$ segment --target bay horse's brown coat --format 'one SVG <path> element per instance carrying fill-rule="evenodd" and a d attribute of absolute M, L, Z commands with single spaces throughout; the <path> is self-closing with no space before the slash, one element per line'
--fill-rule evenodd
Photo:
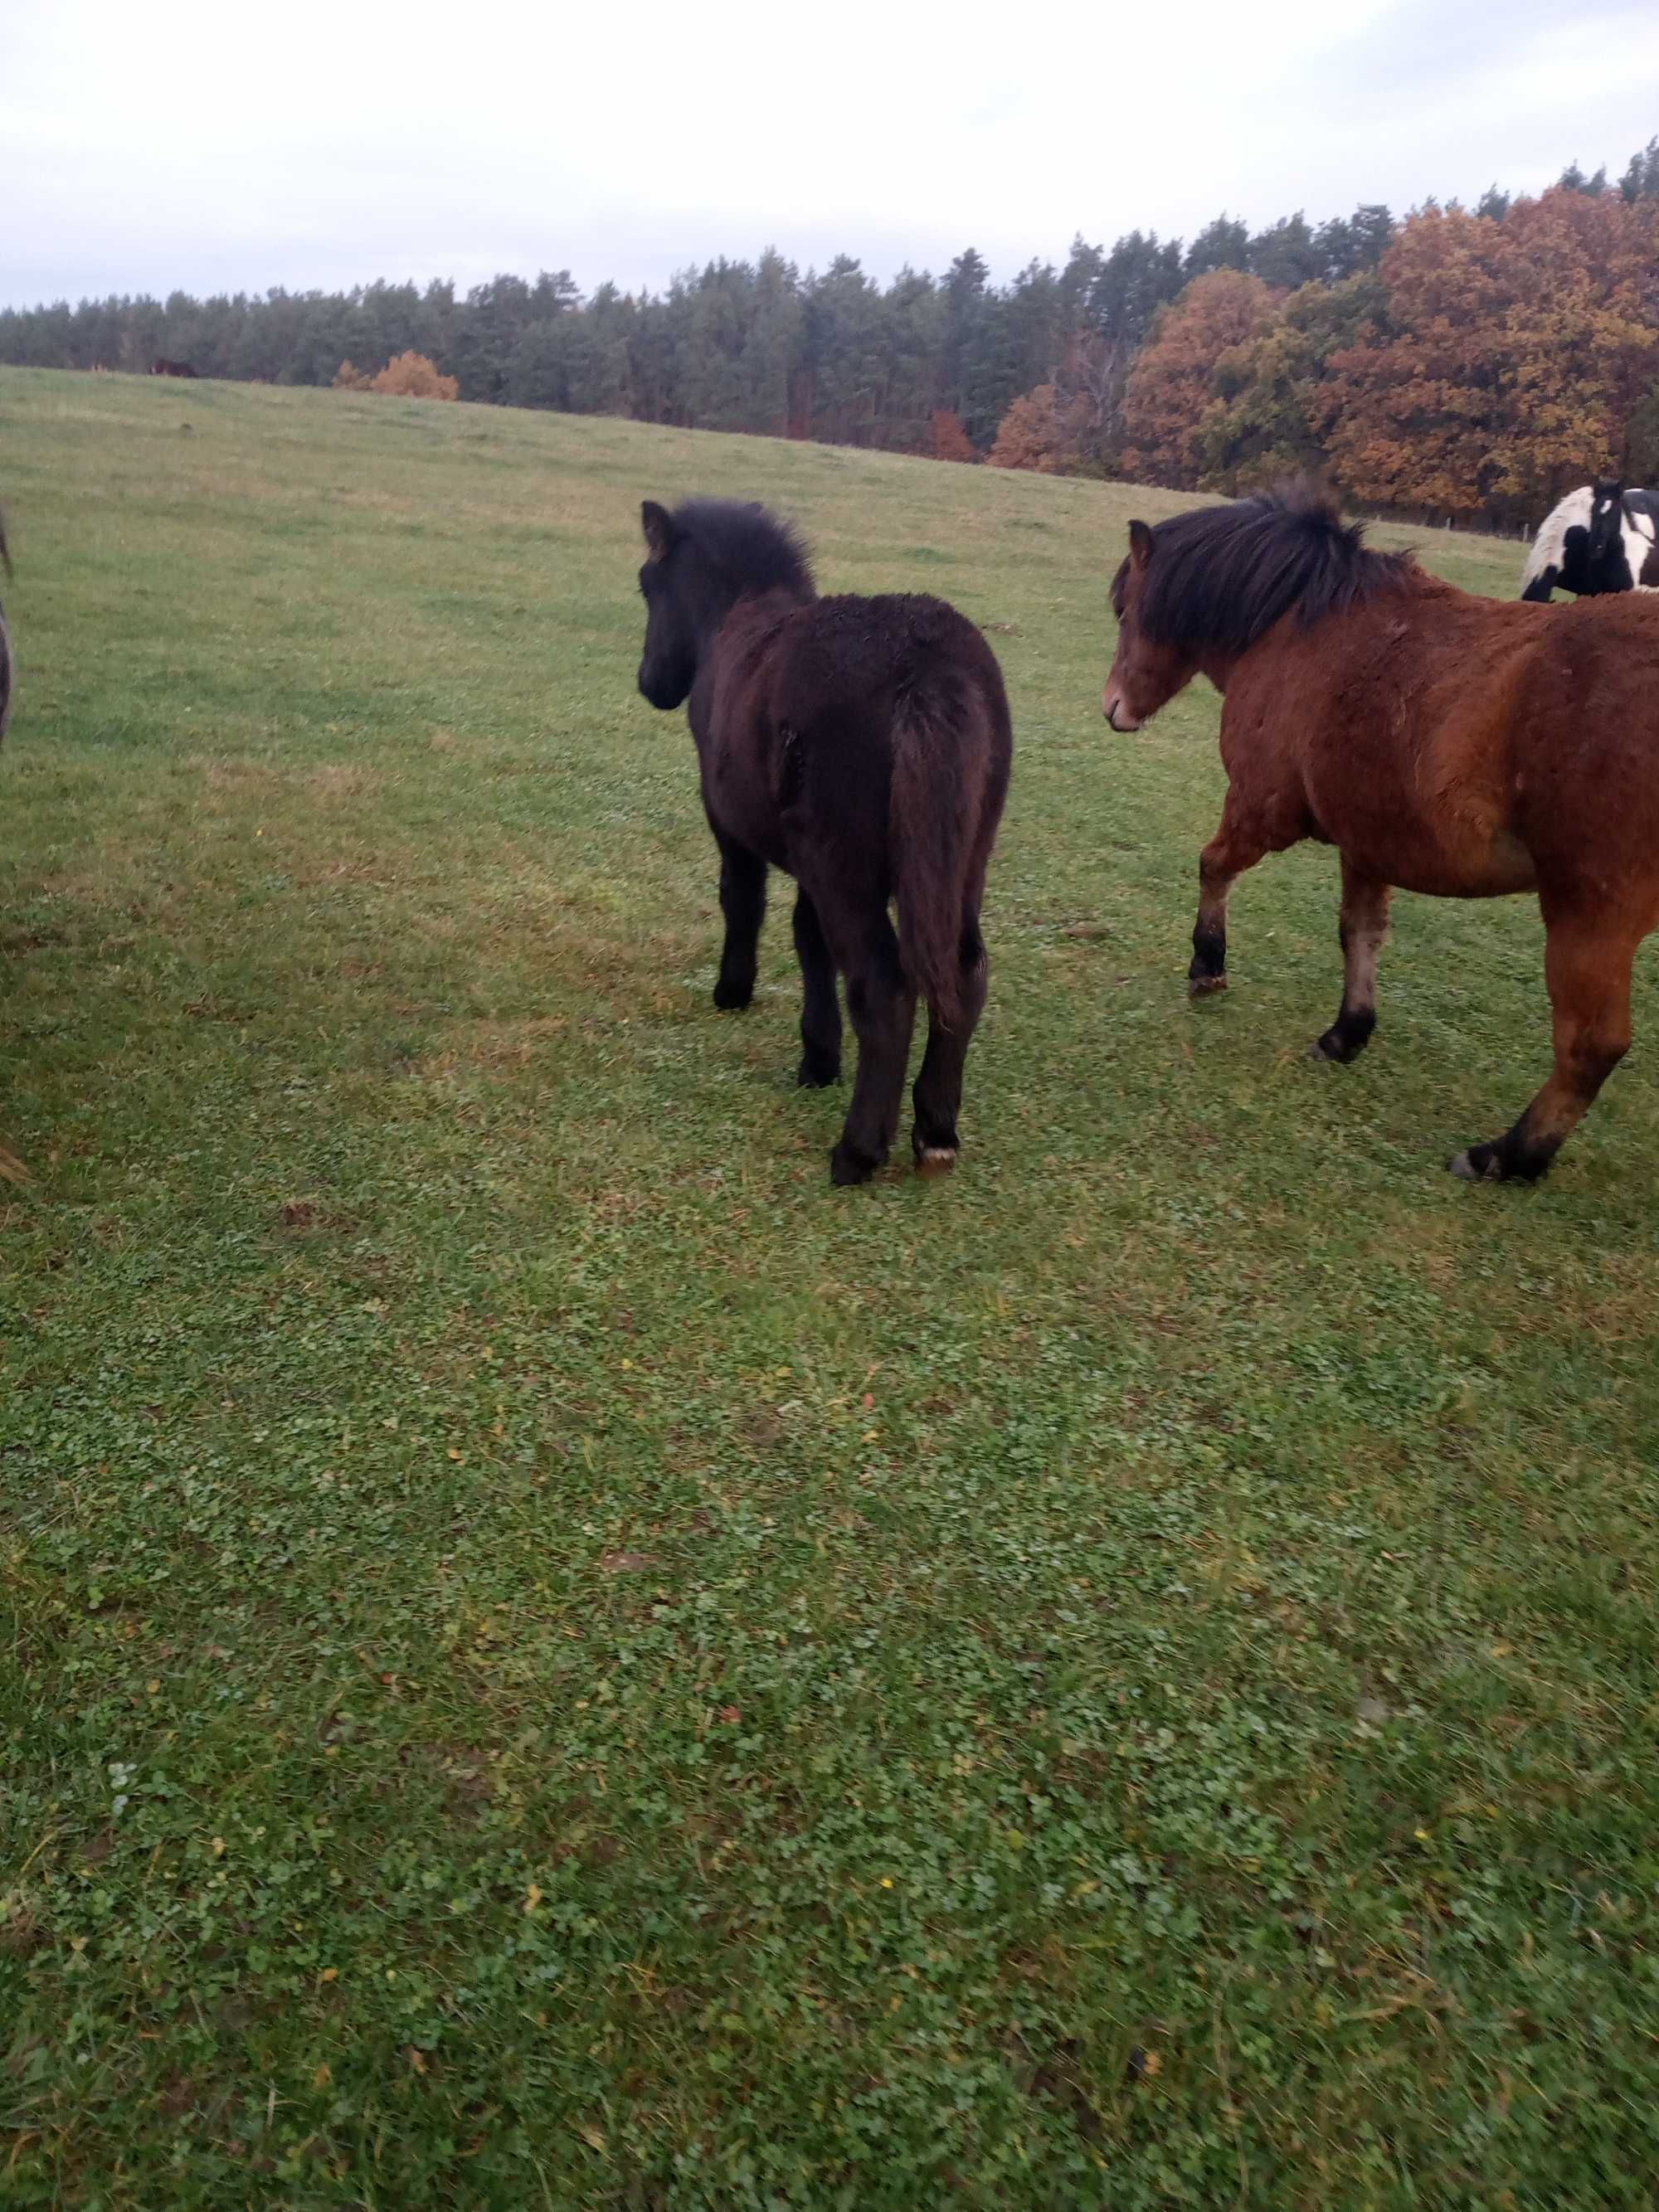
<path fill-rule="evenodd" d="M 1631 1044 L 1630 982 L 1636 949 L 1659 922 L 1659 605 L 1632 594 L 1555 607 L 1478 599 L 1427 574 L 1407 558 L 1369 553 L 1323 498 L 1303 490 L 1181 517 L 1156 529 L 1131 525 L 1131 550 L 1114 588 L 1121 627 L 1103 703 L 1114 727 L 1135 728 L 1200 671 L 1224 694 L 1219 744 L 1230 785 L 1218 830 L 1203 851 L 1190 985 L 1194 994 L 1224 987 L 1226 896 L 1237 876 L 1267 854 L 1313 836 L 1340 852 L 1345 990 L 1338 1019 L 1313 1048 L 1317 1056 L 1346 1061 L 1364 1048 L 1375 1025 L 1375 971 L 1393 887 L 1441 896 L 1483 897 L 1535 890 L 1547 927 L 1546 975 L 1554 1018 L 1554 1072 L 1506 1135 L 1460 1153 L 1449 1164 L 1467 1176 L 1533 1179 L 1542 1173 Z M 1206 569 L 1206 526 L 1214 557 L 1237 573 L 1231 609 Z"/>

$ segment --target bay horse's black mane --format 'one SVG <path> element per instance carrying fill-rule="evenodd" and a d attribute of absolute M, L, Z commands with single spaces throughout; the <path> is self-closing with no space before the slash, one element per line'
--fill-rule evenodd
<path fill-rule="evenodd" d="M 1364 525 L 1345 524 L 1329 492 L 1304 480 L 1221 507 L 1194 510 L 1160 523 L 1152 530 L 1152 553 L 1142 582 L 1137 609 L 1139 623 L 1152 641 L 1243 653 L 1293 609 L 1304 628 L 1404 586 L 1417 571 L 1412 555 L 1376 553 L 1363 545 Z M 1121 611 L 1121 580 L 1113 591 L 1117 612 Z"/>
<path fill-rule="evenodd" d="M 816 587 L 805 544 L 794 528 L 757 503 L 701 498 L 686 501 L 672 512 L 674 533 L 689 540 L 708 563 L 723 572 L 742 593 L 782 590 L 800 599 L 816 597 Z"/>

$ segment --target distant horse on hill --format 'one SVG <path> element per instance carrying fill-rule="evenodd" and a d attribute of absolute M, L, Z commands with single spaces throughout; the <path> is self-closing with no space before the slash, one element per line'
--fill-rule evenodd
<path fill-rule="evenodd" d="M 150 375 L 197 380 L 199 373 L 188 362 L 171 360 L 158 356 L 153 361 L 149 372 Z"/>
<path fill-rule="evenodd" d="M 1523 573 L 1522 599 L 1547 603 L 1557 586 L 1582 597 L 1627 591 L 1659 589 L 1659 500 L 1652 492 L 1601 479 L 1567 494 L 1551 512 L 1537 532 Z"/>
<path fill-rule="evenodd" d="M 1103 702 L 1113 729 L 1134 731 L 1200 672 L 1224 694 L 1219 744 L 1230 784 L 1218 833 L 1203 849 L 1189 988 L 1195 996 L 1225 986 L 1227 895 L 1237 877 L 1267 854 L 1313 836 L 1340 849 L 1344 992 L 1337 1019 L 1312 1048 L 1316 1057 L 1346 1062 L 1364 1048 L 1376 1025 L 1375 980 L 1393 887 L 1452 898 L 1537 891 L 1547 932 L 1546 975 L 1554 1021 L 1554 1072 L 1506 1134 L 1462 1151 L 1449 1164 L 1461 1176 L 1533 1180 L 1541 1175 L 1630 1045 L 1632 963 L 1659 919 L 1659 619 L 1628 593 L 1554 609 L 1470 596 L 1422 571 L 1410 556 L 1370 552 L 1324 494 L 1303 484 L 1283 493 L 1183 514 L 1152 529 L 1137 520 L 1111 594 L 1121 629 Z"/>
<path fill-rule="evenodd" d="M 860 1054 L 852 1099 L 830 1167 L 836 1184 L 861 1183 L 883 1164 L 896 1130 L 917 998 L 928 1003 L 928 1041 L 914 1090 L 913 1153 L 924 1174 L 955 1165 L 964 1060 L 987 995 L 988 963 L 979 919 L 984 880 L 1009 781 L 1012 735 L 1000 668 L 980 630 L 950 605 L 928 596 L 818 597 L 805 551 L 794 533 L 759 506 L 698 499 L 670 512 L 650 501 L 641 510 L 647 556 L 639 574 L 647 622 L 638 688 L 653 707 L 670 711 L 686 702 L 699 757 L 704 807 L 719 849 L 726 939 L 714 996 L 718 1008 L 743 1009 L 752 1000 L 769 865 L 796 878 L 793 934 L 804 981 L 800 1085 L 826 1086 L 840 1076 L 842 1030 L 836 974 L 842 974 Z"/>

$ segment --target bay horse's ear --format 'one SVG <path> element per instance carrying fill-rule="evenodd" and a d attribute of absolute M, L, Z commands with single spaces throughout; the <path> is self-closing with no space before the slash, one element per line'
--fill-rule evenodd
<path fill-rule="evenodd" d="M 1151 560 L 1152 550 L 1152 532 L 1144 522 L 1137 520 L 1130 522 L 1128 528 L 1131 562 L 1137 571 L 1144 570 Z"/>
<path fill-rule="evenodd" d="M 662 505 L 647 499 L 641 505 L 641 522 L 649 559 L 659 562 L 665 557 L 674 541 L 675 532 L 672 519 Z"/>

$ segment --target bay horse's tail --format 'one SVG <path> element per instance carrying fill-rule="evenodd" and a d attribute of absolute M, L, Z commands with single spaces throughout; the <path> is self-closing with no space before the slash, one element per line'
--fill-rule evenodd
<path fill-rule="evenodd" d="M 989 756 L 980 703 L 968 689 L 936 678 L 901 695 L 893 725 L 889 836 L 901 957 L 909 983 L 946 1030 L 959 1027 L 963 1017 L 963 931 L 968 881 L 986 795 Z"/>

